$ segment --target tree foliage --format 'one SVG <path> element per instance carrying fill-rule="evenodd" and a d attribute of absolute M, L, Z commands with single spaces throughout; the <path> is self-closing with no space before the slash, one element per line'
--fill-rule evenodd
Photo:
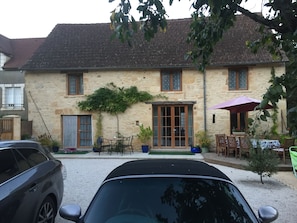
<path fill-rule="evenodd" d="M 263 6 L 263 11 L 268 13 L 254 13 L 244 8 L 241 4 L 252 0 L 191 0 L 193 9 L 192 20 L 188 40 L 193 46 L 192 50 L 187 54 L 198 66 L 201 71 L 204 71 L 207 66 L 215 45 L 222 37 L 224 32 L 234 25 L 236 18 L 236 13 L 240 13 L 252 19 L 261 25 L 258 31 L 261 35 L 261 38 L 253 42 L 247 42 L 247 46 L 255 53 L 260 49 L 264 47 L 276 58 L 282 59 L 285 54 L 289 60 L 286 73 L 279 77 L 272 75 L 271 84 L 264 97 L 262 105 L 270 103 L 276 106 L 278 101 L 284 98 L 288 99 L 288 111 L 289 127 L 291 131 L 297 130 L 297 101 L 296 97 L 297 85 L 296 77 L 297 73 L 297 0 L 266 0 Z M 139 0 L 137 7 L 140 16 L 137 21 L 130 13 L 132 6 L 130 0 L 109 0 L 110 2 L 119 1 L 118 7 L 111 13 L 111 27 L 114 31 L 114 36 L 118 38 L 122 41 L 126 41 L 130 44 L 133 44 L 133 34 L 139 30 L 144 31 L 144 38 L 149 41 L 159 30 L 166 31 L 166 11 L 161 0 Z M 168 0 L 171 6 L 174 0 Z"/>
<path fill-rule="evenodd" d="M 273 151 L 269 149 L 261 149 L 259 145 L 257 149 L 251 149 L 250 152 L 250 156 L 248 162 L 248 170 L 258 174 L 260 176 L 260 180 L 263 185 L 264 181 L 263 183 L 263 177 L 267 177 L 265 176 L 271 177 L 272 174 L 277 173 L 278 169 L 279 159 Z"/>

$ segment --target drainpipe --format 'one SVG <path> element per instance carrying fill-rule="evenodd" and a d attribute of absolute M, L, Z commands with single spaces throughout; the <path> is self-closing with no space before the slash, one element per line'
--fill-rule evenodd
<path fill-rule="evenodd" d="M 207 127 L 206 122 L 207 124 L 206 120 L 207 116 L 206 118 L 206 73 L 204 68 L 203 75 L 203 99 L 204 107 L 203 105 L 204 109 L 204 131 L 207 131 Z"/>

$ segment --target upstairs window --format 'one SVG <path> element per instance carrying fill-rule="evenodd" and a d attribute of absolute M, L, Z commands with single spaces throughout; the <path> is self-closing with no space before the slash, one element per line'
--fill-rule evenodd
<path fill-rule="evenodd" d="M 4 110 L 23 110 L 24 108 L 24 84 L 1 84 L 0 86 L 2 90 L 2 105 L 1 109 Z"/>
<path fill-rule="evenodd" d="M 229 85 L 229 90 L 247 90 L 248 88 L 248 70 L 247 68 L 243 68 L 241 69 L 229 69 L 228 81 Z"/>
<path fill-rule="evenodd" d="M 181 91 L 181 75 L 182 77 L 181 72 L 182 74 L 181 70 L 165 70 L 161 71 L 161 90 L 164 91 Z"/>
<path fill-rule="evenodd" d="M 82 95 L 83 93 L 83 74 L 81 73 L 77 73 L 75 74 L 68 74 L 68 95 Z"/>

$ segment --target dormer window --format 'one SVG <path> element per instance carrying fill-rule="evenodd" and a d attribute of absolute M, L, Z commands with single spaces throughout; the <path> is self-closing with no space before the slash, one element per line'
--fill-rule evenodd
<path fill-rule="evenodd" d="M 3 66 L 5 65 L 5 63 L 11 58 L 9 57 L 4 54 L 0 52 L 0 70 L 3 70 Z"/>

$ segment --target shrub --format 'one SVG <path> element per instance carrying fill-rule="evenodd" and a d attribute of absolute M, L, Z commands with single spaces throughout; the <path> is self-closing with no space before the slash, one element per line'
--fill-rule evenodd
<path fill-rule="evenodd" d="M 277 173 L 279 161 L 279 159 L 277 156 L 277 154 L 269 149 L 261 149 L 258 145 L 258 149 L 251 149 L 250 154 L 248 161 L 248 170 L 249 170 L 256 173 L 260 176 L 260 180 L 263 185 L 264 183 L 262 178 L 266 176 L 271 177 L 272 174 Z"/>

